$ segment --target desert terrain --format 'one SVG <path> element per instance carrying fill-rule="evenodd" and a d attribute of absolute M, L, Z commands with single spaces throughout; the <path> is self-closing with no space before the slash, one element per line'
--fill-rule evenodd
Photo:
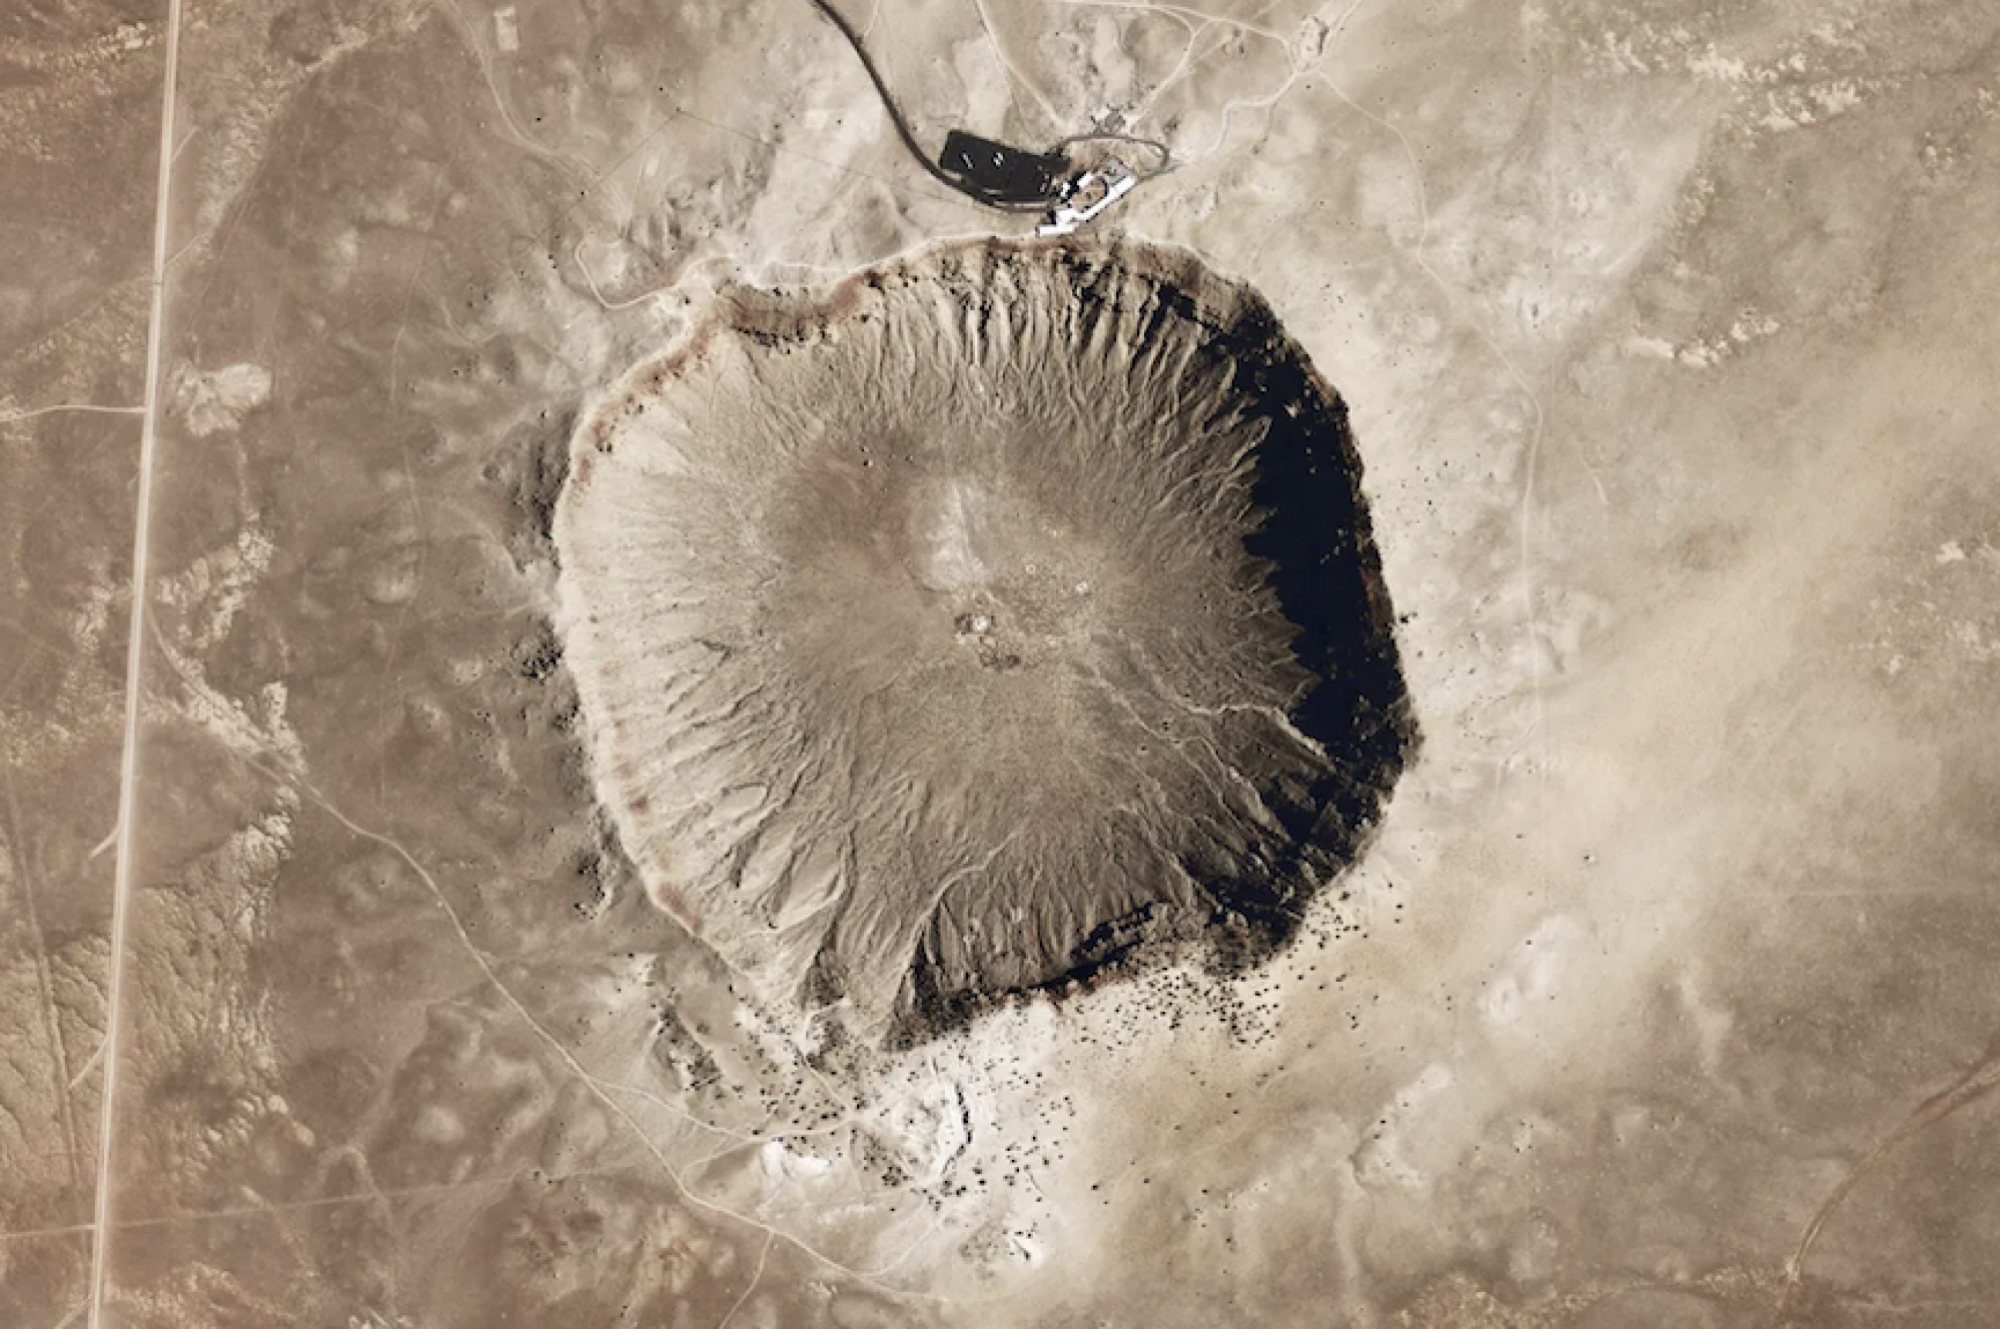
<path fill-rule="evenodd" d="M 0 1324 L 28 1329 L 777 1329 L 781 1326 L 1952 1329 L 2000 1317 L 2000 409 L 2000 4 L 1336 0 L 833 0 L 867 56 L 810 1 L 24 0 L 0 16 Z M 577 467 L 641 373 L 684 354 L 730 309 L 812 310 L 895 273 L 992 249 L 1169 254 L 1262 303 L 1341 405 L 1409 723 L 1399 768 L 1269 947 L 1224 964 L 1186 930 L 1134 930 L 1147 961 L 1066 983 L 1078 936 L 1119 914 L 1088 893 L 1174 866 L 1018 875 L 1006 918 L 1068 918 L 1045 948 L 980 959 L 975 891 L 946 926 L 797 851 L 798 905 L 759 917 L 676 900 L 715 829 L 796 790 L 821 828 L 977 825 L 952 862 L 989 861 L 1009 825 L 1067 835 L 1112 800 L 1044 795 L 1024 764 L 1061 734 L 1128 735 L 1004 712 L 1012 762 L 900 725 L 939 692 L 873 711 L 929 778 L 964 778 L 963 805 L 802 778 L 830 733 L 749 701 L 778 667 L 705 668 L 670 643 L 720 639 L 600 590 L 639 545 L 686 548 L 684 598 L 745 583 L 722 621 L 867 523 L 788 545 L 693 502 L 630 539 L 584 523 Z M 1081 642 L 1198 640 L 1280 642 L 1254 584 L 1226 580 L 1084 476 L 1032 492 L 1159 544 L 1059 539 L 1060 590 L 1112 571 L 1147 584 L 1140 618 L 1096 617 L 1019 579 L 936 619 L 968 700 Z M 1206 701 L 1162 667 L 1130 723 L 1258 706 L 1261 738 L 1214 721 L 1201 783 L 1240 812 L 1231 873 L 1280 858 L 1276 761 L 1314 667 L 1296 644 L 1241 660 Z M 1137 185 L 1070 236 L 1033 240 L 1041 210 L 988 207 L 912 157 L 956 131 L 1137 175 Z M 902 378 L 753 371 L 730 386 L 786 448 L 853 406 L 918 399 Z M 896 525 L 939 595 L 988 584 L 976 516 Z M 931 971 L 996 996 L 911 1038 L 884 1033 L 905 976 Z M 814 686 L 890 635 L 811 598 Z M 679 406 L 611 514 L 715 435 Z M 725 763 L 673 764 L 716 748 L 662 701 L 713 680 L 699 706 L 749 726 Z M 827 899 L 894 903 L 830 944 L 794 929 Z M 1140 826 L 1180 829 L 1211 804 L 1133 795 Z M 1049 298 L 1037 356 L 1064 383 L 1067 304 Z M 910 336 L 908 378 L 949 364 L 944 335 Z M 757 461 L 695 460 L 754 497 Z M 1050 395 L 1038 440 L 1096 408 Z M 912 511 L 962 512 L 927 471 Z M 1158 607 L 1167 571 L 1189 588 L 1188 623 Z M 956 869 L 910 853 L 939 892 Z"/>

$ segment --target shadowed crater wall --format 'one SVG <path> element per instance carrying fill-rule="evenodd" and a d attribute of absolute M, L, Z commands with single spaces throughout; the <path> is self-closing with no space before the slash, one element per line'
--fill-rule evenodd
<path fill-rule="evenodd" d="M 636 369 L 580 424 L 554 527 L 562 564 L 561 625 L 590 724 L 597 785 L 656 903 L 702 937 L 768 1000 L 837 1009 L 867 1039 L 923 1037 L 1008 994 L 1066 985 L 1199 945 L 1220 964 L 1254 964 L 1288 941 L 1308 898 L 1357 856 L 1416 739 L 1344 408 L 1254 292 L 1208 273 L 1192 255 L 1138 244 L 984 241 L 942 245 L 812 293 L 738 292 L 718 302 L 680 344 Z"/>

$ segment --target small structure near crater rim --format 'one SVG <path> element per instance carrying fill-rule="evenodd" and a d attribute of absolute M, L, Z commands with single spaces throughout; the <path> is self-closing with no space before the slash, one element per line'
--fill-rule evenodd
<path fill-rule="evenodd" d="M 1416 740 L 1345 409 L 1258 296 L 1179 251 L 1139 244 L 982 240 L 939 245 L 808 294 L 738 290 L 718 300 L 681 342 L 630 372 L 579 426 L 554 528 L 562 565 L 559 623 L 589 722 L 595 781 L 651 896 L 779 1005 L 841 1008 L 851 1031 L 870 1041 L 921 1039 L 1015 993 L 1061 988 L 1194 948 L 1225 964 L 1255 964 L 1294 936 L 1307 900 L 1357 857 Z"/>

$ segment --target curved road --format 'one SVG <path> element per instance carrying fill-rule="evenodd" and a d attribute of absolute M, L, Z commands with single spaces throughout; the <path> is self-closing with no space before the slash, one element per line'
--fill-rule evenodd
<path fill-rule="evenodd" d="M 867 50 L 859 32 L 826 0 L 810 0 L 815 8 L 839 29 L 860 60 L 904 145 L 925 171 L 950 188 L 987 206 L 1005 211 L 1023 213 L 1039 213 L 1048 211 L 1050 203 L 1014 203 L 995 200 L 967 186 L 935 163 L 918 141 L 878 68 Z"/>
<path fill-rule="evenodd" d="M 945 185 L 983 205 L 1003 211 L 1018 213 L 1046 213 L 1057 200 L 1024 203 L 998 199 L 969 186 L 942 168 L 921 145 L 865 45 L 860 32 L 827 0 L 810 0 L 814 7 L 840 31 L 862 64 L 906 149 L 926 172 Z M 1059 154 L 1077 142 L 1114 141 L 1141 146 L 1159 155 L 1159 164 L 1149 171 L 1135 171 L 1140 182 L 1175 169 L 1171 151 L 1160 141 L 1107 131 L 1092 131 L 1065 137 L 1051 151 Z"/>

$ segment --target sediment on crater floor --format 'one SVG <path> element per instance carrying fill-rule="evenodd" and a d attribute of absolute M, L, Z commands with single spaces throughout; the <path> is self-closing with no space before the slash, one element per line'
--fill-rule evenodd
<path fill-rule="evenodd" d="M 560 624 L 588 719 L 598 788 L 653 898 L 778 1003 L 840 1005 L 864 1037 L 919 1038 L 1009 994 L 1067 985 L 1198 944 L 1231 963 L 1255 963 L 1294 935 L 1306 901 L 1359 853 L 1415 739 L 1345 410 L 1254 292 L 1210 274 L 1191 254 L 1136 244 L 982 240 L 939 246 L 812 293 L 736 292 L 718 301 L 682 341 L 633 371 L 579 424 L 554 526 L 562 567 Z"/>

